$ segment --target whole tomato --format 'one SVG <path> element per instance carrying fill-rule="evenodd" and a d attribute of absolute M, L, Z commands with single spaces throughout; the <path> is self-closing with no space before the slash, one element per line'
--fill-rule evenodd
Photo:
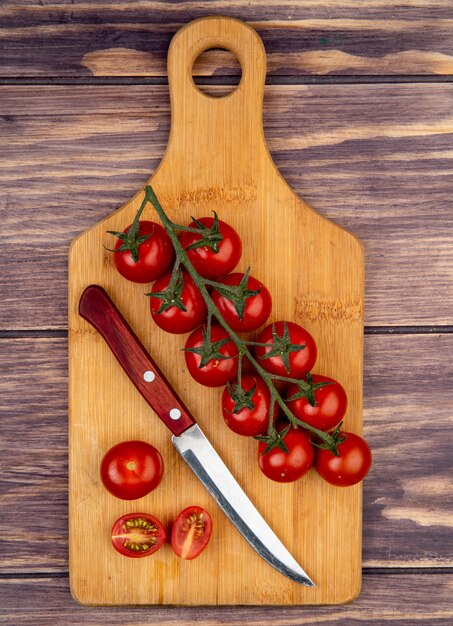
<path fill-rule="evenodd" d="M 191 560 L 197 557 L 205 548 L 209 542 L 212 532 L 212 520 L 208 512 L 200 506 L 189 506 L 179 513 L 172 527 L 171 539 L 171 543 L 173 550 L 178 557 L 188 560 Z"/>
<path fill-rule="evenodd" d="M 123 233 L 108 231 L 118 237 L 114 251 L 114 259 L 117 270 L 127 280 L 137 283 L 146 283 L 154 281 L 167 271 L 174 259 L 174 251 L 170 238 L 162 226 L 154 222 L 142 220 L 138 222 L 138 231 L 135 223 L 128 226 Z"/>
<path fill-rule="evenodd" d="M 201 229 L 201 233 L 183 231 L 180 237 L 180 241 L 196 271 L 202 276 L 209 279 L 219 278 L 229 273 L 237 266 L 242 254 L 242 245 L 239 235 L 232 227 L 216 217 L 202 217 L 190 223 L 188 227 Z"/>
<path fill-rule="evenodd" d="M 311 442 L 310 436 L 303 429 L 290 426 L 287 430 L 286 434 L 282 434 L 282 438 L 287 450 L 287 452 L 279 447 L 274 447 L 269 451 L 265 453 L 267 444 L 261 441 L 258 445 L 258 461 L 261 471 L 269 478 L 274 481 L 285 483 L 292 482 L 300 478 L 308 472 L 314 461 L 314 448 Z"/>
<path fill-rule="evenodd" d="M 150 309 L 153 320 L 159 327 L 169 333 L 180 334 L 191 332 L 203 322 L 207 313 L 206 305 L 200 291 L 191 277 L 185 270 L 180 270 L 173 285 L 170 285 L 173 273 L 169 272 L 154 283 L 151 293 L 147 294 L 150 298 Z"/>
<path fill-rule="evenodd" d="M 265 327 L 256 339 L 257 343 L 268 344 L 267 346 L 255 346 L 255 354 L 261 365 L 268 372 L 275 375 L 297 379 L 301 378 L 314 367 L 317 357 L 317 347 L 315 341 L 308 331 L 296 323 L 288 321 L 278 321 Z"/>
<path fill-rule="evenodd" d="M 269 425 L 271 401 L 271 395 L 268 387 L 258 375 L 247 374 L 242 376 L 240 386 L 239 383 L 229 384 L 224 390 L 222 396 L 222 408 L 224 419 L 228 427 L 237 434 L 247 436 L 254 436 L 263 434 L 266 432 Z M 277 415 L 277 406 L 274 402 L 274 421 Z"/>
<path fill-rule="evenodd" d="M 133 558 L 142 558 L 150 555 L 156 552 L 163 544 L 166 538 L 165 530 L 161 522 L 155 517 L 146 513 L 133 513 L 124 515 L 115 521 L 111 531 L 112 539 L 112 545 L 121 555 Z"/>
<path fill-rule="evenodd" d="M 238 366 L 238 349 L 225 330 L 217 324 L 212 323 L 210 335 L 205 327 L 196 329 L 188 338 L 185 347 L 185 360 L 189 372 L 196 381 L 203 385 L 210 387 L 223 386 L 229 381 L 236 377 Z"/>
<path fill-rule="evenodd" d="M 229 296 L 228 291 L 220 291 L 220 288 L 212 290 L 211 297 L 222 316 L 225 320 L 232 330 L 239 332 L 249 332 L 257 329 L 265 323 L 269 317 L 272 307 L 272 299 L 269 291 L 264 284 L 253 277 L 243 273 L 232 273 L 219 280 L 222 285 L 237 287 L 240 294 L 241 299 L 235 302 L 231 295 Z"/>
<path fill-rule="evenodd" d="M 102 482 L 107 490 L 116 497 L 125 500 L 131 500 L 143 497 L 156 488 L 162 479 L 164 467 L 162 456 L 154 446 L 145 442 L 137 440 L 120 442 L 109 449 L 102 459 L 100 469 Z"/>
<path fill-rule="evenodd" d="M 327 431 L 332 429 L 340 423 L 346 413 L 347 407 L 347 396 L 345 391 L 341 384 L 333 379 L 322 375 L 313 374 L 309 376 L 313 397 L 315 401 L 314 406 L 306 397 L 302 396 L 299 388 L 296 384 L 292 383 L 288 386 L 286 393 L 286 404 L 295 417 L 308 424 L 320 430 Z M 329 383 L 324 386 L 316 389 L 315 387 L 324 383 Z"/>
<path fill-rule="evenodd" d="M 367 474 L 371 466 L 372 460 L 372 456 L 371 451 L 366 441 L 361 437 L 353 433 L 340 431 L 338 435 L 340 441 L 343 437 L 345 440 L 337 444 L 338 456 L 326 449 L 316 449 L 315 467 L 316 471 L 328 482 L 337 486 L 351 486 L 361 481 Z"/>

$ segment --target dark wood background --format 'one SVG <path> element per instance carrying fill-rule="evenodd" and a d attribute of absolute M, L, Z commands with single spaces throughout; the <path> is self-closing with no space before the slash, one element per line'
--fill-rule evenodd
<path fill-rule="evenodd" d="M 152 2 L 3 1 L 0 6 L 1 243 L 0 354 L 1 451 L 0 496 L 0 623 L 20 625 L 113 624 L 251 624 L 385 624 L 437 626 L 453 624 L 453 546 L 452 465 L 453 363 L 453 5 L 448 0 L 407 2 L 339 0 Z M 265 134 L 275 163 L 294 189 L 321 213 L 358 234 L 366 249 L 365 434 L 374 450 L 374 466 L 364 485 L 363 592 L 357 601 L 344 607 L 228 608 L 84 608 L 69 596 L 67 512 L 67 252 L 71 239 L 129 199 L 158 165 L 167 141 L 170 117 L 165 67 L 167 47 L 175 31 L 190 19 L 209 14 L 225 14 L 249 21 L 264 39 L 269 65 L 264 107 Z M 206 89 L 222 91 L 238 81 L 239 67 L 226 52 L 206 53 L 193 70 Z"/>

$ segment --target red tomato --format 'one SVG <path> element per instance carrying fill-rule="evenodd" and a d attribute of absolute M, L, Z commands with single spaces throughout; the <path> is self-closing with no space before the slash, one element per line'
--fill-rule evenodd
<path fill-rule="evenodd" d="M 353 433 L 344 432 L 340 432 L 339 437 L 347 437 L 344 441 L 338 444 L 337 448 L 340 455 L 336 456 L 328 450 L 324 449 L 316 449 L 315 469 L 326 481 L 334 485 L 341 486 L 348 486 L 353 485 L 361 481 L 367 474 L 371 466 L 372 458 L 371 451 L 366 441 L 361 437 Z"/>
<path fill-rule="evenodd" d="M 312 406 L 307 399 L 303 397 L 293 400 L 288 400 L 300 391 L 298 385 L 291 383 L 288 387 L 286 394 L 287 399 L 286 404 L 295 417 L 320 430 L 327 431 L 333 429 L 343 418 L 346 412 L 347 406 L 347 398 L 345 390 L 340 383 L 329 377 L 313 374 L 311 377 L 314 385 L 319 383 L 328 382 L 332 383 L 314 391 L 314 395 L 316 402 L 316 406 Z"/>
<path fill-rule="evenodd" d="M 154 283 L 151 294 L 161 294 L 161 297 L 151 297 L 150 302 L 151 315 L 155 323 L 166 332 L 180 334 L 191 332 L 201 324 L 205 318 L 207 313 L 206 305 L 202 296 L 194 281 L 186 271 L 182 270 L 179 278 L 175 286 L 175 290 L 171 290 L 171 293 L 166 291 L 170 283 L 172 272 L 167 273 Z"/>
<path fill-rule="evenodd" d="M 120 499 L 129 500 L 137 499 L 146 495 L 158 486 L 163 476 L 164 465 L 162 457 L 158 450 L 152 445 L 142 441 L 133 440 L 119 443 L 108 450 L 101 462 L 101 479 L 106 489 L 113 495 Z"/>
<path fill-rule="evenodd" d="M 172 548 L 176 555 L 184 559 L 189 560 L 193 559 L 199 555 L 207 545 L 210 539 L 212 532 L 212 520 L 207 511 L 198 506 L 190 506 L 181 511 L 175 521 L 172 528 L 171 539 Z"/>
<path fill-rule="evenodd" d="M 180 236 L 180 241 L 194 267 L 201 276 L 211 279 L 218 278 L 229 273 L 237 266 L 242 254 L 242 245 L 239 236 L 235 230 L 225 222 L 217 221 L 218 227 L 215 226 L 216 218 L 208 217 L 202 217 L 188 226 L 192 228 L 206 227 L 205 238 L 200 234 L 184 231 Z M 207 244 L 189 249 L 193 245 L 203 240 Z M 223 237 L 219 240 L 218 233 Z"/>
<path fill-rule="evenodd" d="M 208 338 L 206 327 L 198 328 L 188 338 L 185 345 L 185 358 L 188 369 L 193 378 L 201 384 L 210 387 L 222 386 L 236 377 L 238 366 L 238 350 L 226 331 L 220 326 L 213 323 L 211 327 L 211 334 Z"/>
<path fill-rule="evenodd" d="M 238 314 L 237 305 L 224 294 L 219 293 L 215 288 L 210 296 L 223 317 L 232 330 L 239 332 L 247 332 L 255 330 L 265 323 L 271 313 L 272 305 L 272 299 L 269 291 L 264 284 L 249 275 L 248 281 L 244 281 L 245 274 L 241 273 L 232 273 L 220 280 L 221 283 L 228 286 L 234 286 L 243 285 L 244 294 L 247 295 L 246 291 L 260 292 L 249 296 L 242 305 L 241 315 Z"/>
<path fill-rule="evenodd" d="M 290 427 L 283 440 L 288 450 L 288 453 L 278 447 L 275 447 L 265 454 L 266 443 L 262 442 L 258 443 L 258 459 L 259 467 L 266 476 L 272 480 L 285 483 L 292 482 L 300 478 L 309 470 L 313 463 L 314 459 L 314 448 L 311 442 L 310 437 L 304 429 Z"/>
<path fill-rule="evenodd" d="M 292 322 L 278 321 L 265 327 L 258 336 L 257 343 L 272 344 L 271 346 L 255 346 L 255 354 L 261 365 L 266 371 L 272 374 L 286 377 L 299 379 L 312 369 L 316 361 L 317 355 L 317 348 L 313 337 L 301 326 Z"/>
<path fill-rule="evenodd" d="M 173 260 L 174 256 L 174 250 L 170 239 L 164 228 L 160 225 L 151 221 L 140 221 L 138 236 L 140 238 L 150 235 L 146 240 L 138 244 L 137 252 L 138 260 L 134 260 L 131 250 L 127 248 L 124 237 L 118 239 L 115 246 L 115 250 L 114 259 L 117 270 L 122 276 L 131 281 L 137 283 L 143 283 L 152 282 L 166 272 Z M 131 228 L 132 224 L 130 224 L 123 233 L 127 234 Z M 122 247 L 123 251 L 118 250 Z"/>
<path fill-rule="evenodd" d="M 121 516 L 114 524 L 112 530 L 112 543 L 114 548 L 121 554 L 128 557 L 136 558 L 140 558 L 148 556 L 154 553 L 161 547 L 165 540 L 166 534 L 163 525 L 158 519 L 151 515 L 144 513 L 133 513 Z"/>
<path fill-rule="evenodd" d="M 227 425 L 231 430 L 240 435 L 249 436 L 254 436 L 266 433 L 269 423 L 269 418 L 271 403 L 271 395 L 269 389 L 264 381 L 257 375 L 242 375 L 240 387 L 237 382 L 225 388 L 222 397 L 222 409 L 224 418 Z M 274 403 L 274 421 L 277 415 L 277 405 Z M 236 405 L 238 407 L 235 412 Z"/>

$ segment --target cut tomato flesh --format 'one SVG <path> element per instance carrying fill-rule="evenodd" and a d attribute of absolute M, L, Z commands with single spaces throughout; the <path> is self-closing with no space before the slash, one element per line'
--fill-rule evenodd
<path fill-rule="evenodd" d="M 210 539 L 212 531 L 212 521 L 210 516 L 202 507 L 193 506 L 185 509 L 178 516 L 173 526 L 171 541 L 174 552 L 182 559 L 190 560 L 198 556 L 204 549 L 207 545 Z"/>
<path fill-rule="evenodd" d="M 112 543 L 115 549 L 122 555 L 132 557 L 140 557 L 147 556 L 157 551 L 161 546 L 165 539 L 165 532 L 163 527 L 159 520 L 148 514 L 128 514 L 118 519 L 115 523 L 112 529 Z"/>

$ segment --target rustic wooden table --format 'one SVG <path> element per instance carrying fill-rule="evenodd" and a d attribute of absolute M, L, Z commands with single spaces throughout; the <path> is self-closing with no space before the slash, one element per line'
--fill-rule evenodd
<path fill-rule="evenodd" d="M 453 558 L 451 458 L 453 399 L 453 172 L 453 7 L 450 1 L 421 0 L 403 4 L 380 0 L 371 3 L 319 0 L 201 3 L 153 1 L 110 3 L 104 0 L 91 3 L 4 0 L 0 6 L 1 229 L 0 376 L 1 406 L 1 504 L 0 623 L 17 625 L 122 624 L 283 624 L 350 624 L 449 625 L 453 623 Z M 269 56 L 264 108 L 265 134 L 275 162 L 294 189 L 318 211 L 359 235 L 366 249 L 365 400 L 364 431 L 374 450 L 374 467 L 364 485 L 363 591 L 353 604 L 340 607 L 230 608 L 84 608 L 71 599 L 68 581 L 67 484 L 67 252 L 71 239 L 129 199 L 159 163 L 166 145 L 170 116 L 164 61 L 171 36 L 187 21 L 206 14 L 227 14 L 250 22 L 263 38 Z M 207 53 L 194 70 L 205 89 L 218 90 L 237 83 L 238 67 L 226 53 Z"/>

